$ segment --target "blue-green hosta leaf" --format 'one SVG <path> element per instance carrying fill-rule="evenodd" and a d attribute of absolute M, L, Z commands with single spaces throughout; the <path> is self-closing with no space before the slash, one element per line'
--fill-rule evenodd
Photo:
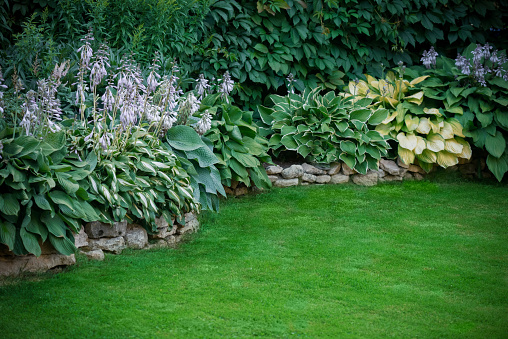
<path fill-rule="evenodd" d="M 4 220 L 4 221 L 0 220 L 0 243 L 2 243 L 8 246 L 9 250 L 13 251 L 14 247 L 16 234 L 16 227 L 12 224 L 9 222 Z"/>
<path fill-rule="evenodd" d="M 49 155 L 64 148 L 66 143 L 66 134 L 64 130 L 61 131 L 56 133 L 49 133 L 45 136 L 44 140 L 40 143 L 40 147 L 44 155 Z"/>
<path fill-rule="evenodd" d="M 196 149 L 192 151 L 188 151 L 184 153 L 186 154 L 188 159 L 195 159 L 197 160 L 200 167 L 207 167 L 215 164 L 219 162 L 219 161 L 213 152 L 205 145 L 204 146 Z M 249 137 L 249 140 L 253 140 L 251 139 Z"/>
<path fill-rule="evenodd" d="M 250 177 L 252 180 L 255 186 L 260 188 L 269 189 L 271 188 L 271 182 L 268 178 L 265 169 L 261 166 L 260 166 L 256 168 L 249 168 L 248 170 Z"/>
<path fill-rule="evenodd" d="M 16 154 L 16 157 L 20 158 L 31 153 L 39 147 L 40 141 L 31 136 L 18 136 L 14 141 L 14 143 L 22 147 L 23 148 L 20 152 Z"/>
<path fill-rule="evenodd" d="M 30 222 L 26 225 L 27 232 L 28 231 L 34 234 L 38 234 L 41 238 L 43 242 L 47 240 L 48 234 L 48 230 L 46 226 L 42 224 L 40 216 L 37 212 L 33 212 L 32 214 L 32 218 L 30 218 Z"/>
<path fill-rule="evenodd" d="M 0 196 L 3 201 L 3 205 L 0 200 L 0 211 L 6 215 L 10 215 L 17 216 L 19 212 L 20 208 L 20 205 L 17 198 L 11 193 L 5 193 Z"/>
<path fill-rule="evenodd" d="M 486 150 L 493 156 L 497 158 L 501 157 L 505 151 L 506 147 L 506 141 L 502 134 L 499 130 L 497 130 L 495 136 L 493 136 L 489 134 L 486 136 L 485 145 Z"/>
<path fill-rule="evenodd" d="M 229 162 L 229 166 L 238 176 L 244 180 L 247 180 L 248 176 L 248 173 L 245 167 L 234 158 L 231 158 Z"/>
<path fill-rule="evenodd" d="M 203 146 L 203 143 L 199 135 L 192 127 L 181 125 L 177 125 L 168 130 L 166 136 L 166 140 L 170 146 L 178 150 L 191 151 Z"/>
<path fill-rule="evenodd" d="M 29 232 L 24 228 L 20 228 L 20 236 L 23 244 L 25 248 L 28 252 L 33 254 L 36 256 L 40 256 L 41 254 L 41 248 L 38 241 L 37 237 L 33 234 Z"/>
<path fill-rule="evenodd" d="M 508 170 L 508 156 L 506 153 L 501 157 L 497 158 L 489 154 L 486 161 L 488 167 L 490 171 L 494 174 L 498 181 L 501 181 L 504 175 Z"/>
<path fill-rule="evenodd" d="M 37 206 L 43 210 L 53 211 L 53 209 L 50 204 L 49 202 L 44 195 L 34 195 L 33 197 L 35 202 Z"/>
<path fill-rule="evenodd" d="M 49 238 L 50 242 L 56 250 L 60 253 L 65 255 L 69 255 L 74 254 L 77 250 L 73 241 L 66 237 L 57 237 L 51 234 L 50 233 Z"/>
<path fill-rule="evenodd" d="M 65 237 L 66 233 L 66 228 L 65 224 L 62 220 L 58 215 L 50 216 L 52 215 L 48 212 L 44 212 L 41 217 L 41 221 L 46 227 L 51 234 L 57 237 Z"/>
<path fill-rule="evenodd" d="M 72 194 L 76 192 L 79 188 L 80 187 L 78 183 L 69 175 L 65 175 L 67 174 L 65 173 L 56 172 L 56 176 L 59 183 L 62 187 L 67 193 Z"/>
<path fill-rule="evenodd" d="M 495 112 L 495 118 L 498 123 L 507 130 L 508 130 L 508 111 L 502 111 L 498 109 Z"/>

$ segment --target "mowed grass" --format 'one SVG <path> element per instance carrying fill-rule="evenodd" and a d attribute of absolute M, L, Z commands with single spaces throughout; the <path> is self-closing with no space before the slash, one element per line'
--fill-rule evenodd
<path fill-rule="evenodd" d="M 201 231 L 177 249 L 126 252 L 120 256 L 109 255 L 104 262 L 92 262 L 80 256 L 79 265 L 57 275 L 41 275 L 30 281 L 12 282 L 0 287 L 0 337 L 5 338 L 184 338 L 282 337 L 413 338 L 508 338 L 508 186 L 471 183 L 450 183 L 408 182 L 367 188 L 350 185 L 290 188 L 228 201 L 222 204 L 221 214 L 205 214 Z"/>

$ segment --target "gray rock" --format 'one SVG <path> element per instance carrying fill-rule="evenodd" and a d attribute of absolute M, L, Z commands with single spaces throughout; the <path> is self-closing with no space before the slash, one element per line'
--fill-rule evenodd
<path fill-rule="evenodd" d="M 100 261 L 104 260 L 104 252 L 100 249 L 95 249 L 97 250 L 87 251 L 81 251 L 81 253 L 85 255 L 88 259 L 92 260 L 96 260 Z"/>
<path fill-rule="evenodd" d="M 365 186 L 373 186 L 377 184 L 378 180 L 378 173 L 374 172 L 368 172 L 368 173 L 364 175 L 360 174 L 352 175 L 351 177 L 353 182 L 358 185 Z"/>
<path fill-rule="evenodd" d="M 389 174 L 393 176 L 397 176 L 401 174 L 401 169 L 395 162 L 391 160 L 382 159 L 379 161 L 380 167 L 380 168 Z"/>
<path fill-rule="evenodd" d="M 288 168 L 284 169 L 281 174 L 284 179 L 291 179 L 298 178 L 302 176 L 304 172 L 303 167 L 300 165 L 293 165 Z"/>
<path fill-rule="evenodd" d="M 137 249 L 141 249 L 147 246 L 148 242 L 148 237 L 147 232 L 142 226 L 135 224 L 129 224 L 126 233 L 124 237 L 125 245 L 129 248 Z"/>
<path fill-rule="evenodd" d="M 397 159 L 397 164 L 399 167 L 406 168 L 406 169 L 410 166 L 405 164 L 404 164 L 400 158 L 399 156 Z"/>
<path fill-rule="evenodd" d="M 312 183 L 316 181 L 316 176 L 312 174 L 306 173 L 304 173 L 302 177 L 302 179 L 303 181 Z"/>
<path fill-rule="evenodd" d="M 117 222 L 112 224 L 108 224 L 97 221 L 89 223 L 85 224 L 85 232 L 87 233 L 88 237 L 92 239 L 121 237 L 125 235 L 127 225 L 127 221 Z"/>
<path fill-rule="evenodd" d="M 330 183 L 333 184 L 341 184 L 349 182 L 349 176 L 341 174 L 336 174 L 332 176 L 331 177 Z"/>
<path fill-rule="evenodd" d="M 302 164 L 303 171 L 306 173 L 314 175 L 322 175 L 326 173 L 326 172 L 316 167 L 306 163 Z"/>
<path fill-rule="evenodd" d="M 164 248 L 168 247 L 168 242 L 164 239 L 157 239 L 155 242 L 148 244 L 146 248 L 149 249 L 153 249 Z M 168 236 L 173 238 L 175 237 L 173 236 Z"/>
<path fill-rule="evenodd" d="M 76 263 L 75 255 L 73 254 L 68 256 L 61 254 L 50 254 L 46 255 L 42 255 L 38 257 L 30 255 L 28 256 L 22 256 L 29 260 L 21 259 L 27 263 L 22 267 L 20 273 L 21 271 L 32 272 L 43 272 L 48 270 L 57 266 L 65 266 L 72 265 Z M 15 258 L 18 259 L 19 257 Z"/>
<path fill-rule="evenodd" d="M 311 184 L 308 182 L 302 182 L 301 185 L 303 186 L 307 186 Z"/>
<path fill-rule="evenodd" d="M 413 175 L 415 180 L 420 181 L 424 180 L 424 176 L 422 174 L 418 173 L 414 173 Z"/>
<path fill-rule="evenodd" d="M 122 235 L 121 237 L 111 238 L 89 239 L 89 246 L 84 250 L 95 250 L 100 249 L 107 252 L 111 252 L 116 254 L 120 254 L 126 247 L 124 239 Z"/>
<path fill-rule="evenodd" d="M 78 234 L 74 234 L 75 244 L 76 248 L 78 248 L 83 247 L 88 245 L 88 236 L 85 231 L 84 227 L 81 227 L 80 231 Z"/>
<path fill-rule="evenodd" d="M 342 173 L 345 175 L 349 175 L 347 176 L 357 173 L 356 171 L 350 168 L 347 164 L 343 163 L 342 166 Z"/>
<path fill-rule="evenodd" d="M 293 179 L 280 179 L 276 181 L 275 180 L 274 186 L 277 187 L 284 187 L 297 186 L 299 183 L 298 177 Z"/>
<path fill-rule="evenodd" d="M 414 178 L 411 172 L 406 172 L 403 177 L 404 180 L 414 180 Z"/>
<path fill-rule="evenodd" d="M 177 229 L 179 234 L 184 234 L 196 232 L 199 228 L 200 224 L 197 218 L 197 216 L 193 213 L 187 213 L 185 216 L 185 225 L 181 228 Z"/>
<path fill-rule="evenodd" d="M 425 171 L 420 167 L 416 165 L 412 164 L 408 166 L 407 170 L 411 172 L 416 173 L 425 174 Z"/>
<path fill-rule="evenodd" d="M 388 182 L 393 181 L 402 181 L 403 179 L 403 177 L 401 176 L 387 175 L 382 178 L 380 178 L 380 181 L 384 181 Z"/>
<path fill-rule="evenodd" d="M 244 186 L 240 187 L 237 187 L 234 192 L 235 197 L 236 196 L 240 196 L 248 194 L 249 192 L 248 188 Z"/>
<path fill-rule="evenodd" d="M 165 218 L 162 216 L 155 219 L 155 222 L 157 226 L 157 233 L 149 235 L 149 238 L 154 239 L 163 239 L 169 235 L 168 231 L 169 227 L 169 225 Z"/>
<path fill-rule="evenodd" d="M 280 179 L 279 176 L 275 175 L 268 175 L 268 177 L 270 180 L 272 184 L 277 180 Z"/>
<path fill-rule="evenodd" d="M 331 176 L 327 175 L 321 175 L 316 177 L 316 183 L 321 184 L 329 183 L 331 179 Z"/>
<path fill-rule="evenodd" d="M 16 276 L 20 274 L 26 266 L 30 256 L 20 256 L 8 257 L 0 256 L 0 276 Z"/>
<path fill-rule="evenodd" d="M 379 170 L 374 170 L 372 171 L 377 173 L 379 178 L 383 178 L 386 174 L 386 172 L 381 169 L 377 169 Z"/>
<path fill-rule="evenodd" d="M 266 172 L 268 175 L 272 175 L 279 174 L 283 171 L 283 168 L 281 166 L 277 165 L 273 166 L 269 166 L 266 168 Z"/>
<path fill-rule="evenodd" d="M 329 175 L 331 176 L 335 175 L 339 173 L 341 169 L 341 164 L 339 163 L 332 163 L 330 168 L 328 172 Z"/>

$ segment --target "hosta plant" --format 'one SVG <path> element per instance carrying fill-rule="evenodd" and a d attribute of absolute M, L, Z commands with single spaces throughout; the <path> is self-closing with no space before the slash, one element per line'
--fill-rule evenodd
<path fill-rule="evenodd" d="M 105 149 L 100 148 L 96 151 L 100 153 L 100 161 L 92 174 L 88 176 L 83 186 L 87 191 L 93 205 L 99 209 L 106 220 L 111 221 L 119 221 L 125 219 L 143 224 L 148 231 L 158 231 L 154 220 L 162 215 L 170 224 L 173 217 L 182 224 L 185 212 L 199 211 L 199 203 L 194 200 L 194 195 L 189 176 L 182 167 L 176 155 L 157 137 L 141 128 L 132 131 L 127 138 L 122 139 L 125 143 L 120 147 L 116 147 L 114 142 Z M 77 128 L 71 131 L 71 144 L 78 154 L 87 154 L 94 151 L 90 148 L 92 141 L 85 136 L 91 131 Z"/>
<path fill-rule="evenodd" d="M 221 100 L 221 93 L 207 96 L 202 102 L 201 111 L 207 111 L 212 115 L 211 128 L 203 135 L 213 144 L 214 152 L 219 160 L 217 167 L 220 173 L 222 184 L 228 187 L 232 186 L 234 181 L 243 183 L 248 187 L 253 185 L 258 187 L 267 189 L 271 187 L 271 183 L 262 164 L 265 163 L 271 163 L 271 157 L 267 154 L 268 148 L 268 141 L 263 137 L 259 135 L 259 128 L 253 121 L 253 112 L 247 111 L 243 111 L 237 107 Z"/>
<path fill-rule="evenodd" d="M 435 67 L 425 68 L 421 66 L 409 68 L 407 72 L 414 76 L 429 75 L 431 76 L 420 84 L 425 96 L 424 104 L 437 108 L 449 116 L 454 116 L 464 127 L 464 134 L 476 147 L 486 150 L 488 154 L 486 161 L 489 169 L 500 181 L 508 170 L 508 77 L 507 73 L 508 65 L 505 51 L 494 50 L 488 44 L 484 46 L 471 45 L 460 55 L 454 60 L 443 57 L 436 57 Z"/>
<path fill-rule="evenodd" d="M 41 254 L 41 244 L 49 241 L 58 252 L 70 256 L 75 250 L 73 233 L 79 233 L 82 221 L 93 221 L 102 219 L 89 202 L 90 198 L 82 184 L 92 175 L 98 160 L 93 153 L 80 161 L 75 161 L 65 158 L 67 153 L 65 132 L 50 133 L 42 140 L 32 136 L 19 136 L 13 139 L 8 134 L 13 130 L 6 128 L 0 133 L 0 139 L 3 146 L 0 165 L 0 243 L 4 244 L 17 255 L 31 253 L 37 256 Z"/>
<path fill-rule="evenodd" d="M 354 96 L 355 100 L 359 100 L 364 97 L 372 98 L 374 107 L 379 106 L 386 107 L 390 112 L 389 116 L 375 127 L 377 131 L 398 141 L 398 155 L 403 162 L 408 165 L 417 162 L 424 170 L 430 171 L 435 163 L 445 168 L 457 164 L 459 158 L 469 159 L 471 155 L 471 147 L 463 138 L 462 127 L 457 119 L 446 117 L 441 110 L 426 107 L 422 104 L 424 100 L 424 92 L 417 86 L 429 76 L 421 76 L 409 81 L 403 78 L 400 71 L 398 79 L 393 72 L 388 72 L 386 79 L 377 79 L 371 76 L 366 76 L 367 81 L 353 81 L 349 83 L 347 96 Z"/>
<path fill-rule="evenodd" d="M 220 161 L 213 152 L 213 144 L 207 139 L 198 135 L 194 129 L 188 126 L 179 125 L 173 127 L 167 132 L 165 142 L 170 146 L 172 150 L 178 157 L 181 164 L 185 170 L 190 176 L 190 180 L 194 193 L 194 199 L 201 204 L 202 208 L 215 211 L 219 211 L 219 194 L 225 197 L 226 194 L 221 183 L 221 176 L 215 165 Z"/>
<path fill-rule="evenodd" d="M 274 104 L 272 108 L 259 106 L 259 111 L 263 122 L 268 126 L 267 133 L 271 135 L 269 142 L 275 156 L 284 150 L 294 151 L 310 161 L 321 163 L 329 163 L 340 160 L 344 162 L 350 167 L 361 173 L 366 173 L 368 169 L 377 169 L 379 159 L 387 154 L 389 146 L 384 136 L 374 130 L 374 126 L 378 125 L 388 117 L 388 110 L 382 107 L 372 108 L 367 107 L 372 103 L 372 99 L 367 98 L 354 102 L 353 98 L 344 98 L 331 91 L 324 95 L 319 94 L 320 88 L 312 90 L 306 89 L 301 95 L 291 94 L 284 97 L 275 95 L 270 97 Z"/>

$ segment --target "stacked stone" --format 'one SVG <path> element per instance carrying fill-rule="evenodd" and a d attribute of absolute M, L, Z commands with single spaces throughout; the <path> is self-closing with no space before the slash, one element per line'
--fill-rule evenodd
<path fill-rule="evenodd" d="M 392 160 L 380 159 L 380 169 L 376 171 L 369 171 L 365 174 L 360 174 L 350 168 L 344 163 L 333 163 L 326 167 L 314 166 L 306 163 L 300 164 L 295 164 L 285 168 L 278 165 L 268 166 L 266 170 L 269 178 L 275 187 L 287 187 L 300 185 L 323 184 L 341 184 L 351 182 L 358 185 L 369 186 L 375 185 L 379 182 L 390 181 L 415 180 L 422 180 L 425 173 L 421 168 L 415 165 L 406 165 L 399 161 L 398 163 Z"/>
<path fill-rule="evenodd" d="M 198 231 L 199 222 L 195 213 L 186 213 L 184 226 L 172 221 L 171 229 L 164 218 L 157 218 L 158 233 L 149 236 L 145 229 L 137 224 L 129 224 L 125 221 L 108 224 L 96 221 L 89 223 L 82 227 L 79 233 L 74 235 L 76 247 L 90 259 L 99 260 L 104 260 L 104 252 L 119 254 L 126 248 L 141 249 L 148 249 L 158 247 L 167 247 L 174 246 L 181 240 L 184 235 Z M 17 275 L 23 272 L 43 272 L 58 266 L 68 266 L 76 263 L 75 255 L 66 256 L 58 253 L 48 241 L 41 245 L 42 254 L 38 257 L 31 255 L 16 256 L 4 245 L 0 243 L 0 275 L 7 276 Z"/>

